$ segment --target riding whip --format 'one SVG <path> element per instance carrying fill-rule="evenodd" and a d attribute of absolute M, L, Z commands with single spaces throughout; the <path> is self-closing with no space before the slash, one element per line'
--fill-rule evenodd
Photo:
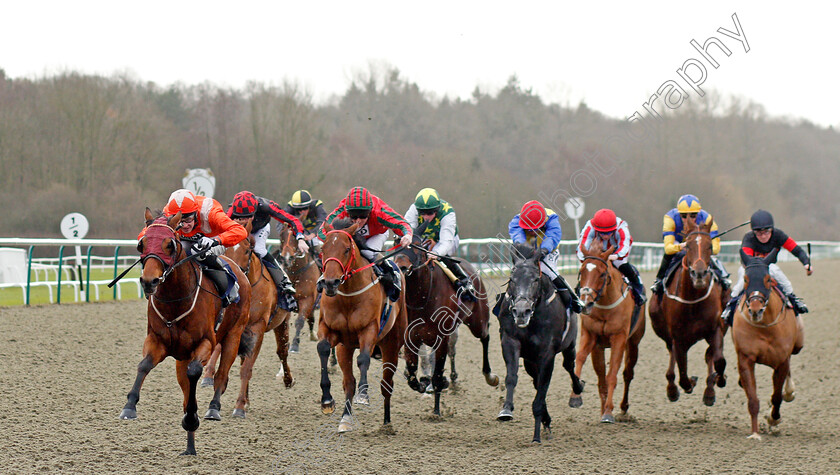
<path fill-rule="evenodd" d="M 751 221 L 747 221 L 743 223 L 729 229 L 721 233 L 717 234 L 716 238 L 718 238 L 727 233 L 744 226 L 751 223 L 749 222 Z"/>
<path fill-rule="evenodd" d="M 129 267 L 118 276 L 111 281 L 106 287 L 111 288 L 120 280 L 137 264 L 141 262 L 141 259 L 139 259 L 136 261 Z"/>

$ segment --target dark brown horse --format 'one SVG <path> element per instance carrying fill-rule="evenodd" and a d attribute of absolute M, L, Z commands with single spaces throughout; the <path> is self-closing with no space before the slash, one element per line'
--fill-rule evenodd
<path fill-rule="evenodd" d="M 352 422 L 351 402 L 368 405 L 369 401 L 367 373 L 370 365 L 370 361 L 375 345 L 381 350 L 383 371 L 380 390 L 384 400 L 384 425 L 390 427 L 390 404 L 394 376 L 406 326 L 405 296 L 403 292 L 387 312 L 383 312 L 389 302 L 384 289 L 378 283 L 379 279 L 365 258 L 361 254 L 353 236 L 358 228 L 358 223 L 346 227 L 350 222 L 337 219 L 332 230 L 325 226 L 327 233 L 322 249 L 324 272 L 322 278 L 324 288 L 321 302 L 317 348 L 321 364 L 322 409 L 325 414 L 334 412 L 335 401 L 331 395 L 327 363 L 331 348 L 335 347 L 337 359 L 343 375 L 343 387 L 346 399 L 343 415 L 337 431 L 345 432 L 353 429 Z M 353 374 L 352 359 L 356 348 L 360 349 L 357 364 L 360 370 L 359 393 L 356 395 L 356 380 Z M 401 274 L 402 288 L 406 287 Z"/>
<path fill-rule="evenodd" d="M 795 392 L 790 365 L 791 355 L 798 354 L 804 346 L 804 329 L 801 321 L 784 302 L 788 301 L 776 287 L 769 274 L 768 265 L 775 261 L 777 249 L 763 259 L 741 255 L 745 262 L 745 291 L 733 320 L 732 337 L 738 359 L 740 382 L 746 394 L 751 421 L 751 439 L 760 439 L 758 422 L 759 402 L 756 389 L 755 364 L 762 364 L 773 368 L 773 389 L 770 412 L 765 419 L 771 428 L 781 422 L 780 408 L 782 400 L 789 402 L 794 400 Z"/>
<path fill-rule="evenodd" d="M 305 321 L 309 324 L 310 341 L 317 341 L 317 335 L 314 329 L 314 314 L 315 304 L 318 293 L 316 287 L 320 272 L 315 259 L 310 253 L 298 253 L 296 245 L 295 235 L 286 223 L 279 228 L 281 247 L 279 258 L 296 290 L 296 297 L 299 307 L 298 317 L 295 321 L 295 335 L 291 343 L 290 352 L 295 353 L 299 352 L 300 334 Z"/>
<path fill-rule="evenodd" d="M 246 275 L 251 286 L 251 303 L 248 322 L 242 336 L 243 346 L 250 350 L 242 357 L 240 371 L 241 387 L 233 413 L 234 417 L 245 418 L 249 402 L 249 384 L 255 362 L 260 352 L 265 333 L 272 330 L 281 335 L 277 351 L 281 361 L 285 386 L 290 389 L 295 383 L 288 363 L 288 323 L 290 316 L 289 312 L 279 308 L 277 288 L 268 270 L 254 250 L 253 236 L 225 250 L 225 255 L 240 267 Z M 215 364 L 220 352 L 220 346 L 217 345 L 205 370 L 202 386 L 211 384 L 214 373 Z M 249 236 L 251 231 L 250 221 L 246 226 Z"/>
<path fill-rule="evenodd" d="M 675 362 L 679 369 L 679 384 L 686 393 L 692 393 L 698 377 L 688 377 L 687 366 L 687 352 L 699 340 L 705 340 L 708 345 L 705 355 L 707 367 L 706 387 L 703 398 L 704 404 L 711 407 L 715 402 L 715 384 L 722 388 L 727 383 L 724 372 L 726 364 L 723 354 L 723 338 L 725 332 L 720 317 L 724 302 L 729 300 L 728 292 L 723 292 L 721 285 L 713 276 L 711 265 L 712 251 L 711 224 L 697 225 L 694 219 L 683 219 L 683 225 L 687 232 L 685 239 L 685 255 L 682 260 L 680 269 L 675 272 L 662 297 L 654 296 L 651 300 L 649 313 L 653 330 L 665 343 L 671 357 L 666 375 L 668 383 L 666 391 L 669 401 L 679 400 L 679 391 L 675 383 Z"/>
<path fill-rule="evenodd" d="M 403 271 L 406 283 L 405 294 L 409 322 L 405 338 L 405 348 L 403 354 L 407 367 L 408 383 L 411 388 L 424 394 L 427 385 L 419 383 L 416 375 L 421 343 L 433 349 L 435 364 L 431 380 L 435 395 L 434 414 L 440 416 L 440 395 L 445 386 L 444 365 L 450 349 L 450 339 L 462 322 L 468 327 L 473 335 L 481 341 L 483 353 L 482 372 L 488 385 L 497 386 L 500 378 L 491 371 L 488 357 L 489 335 L 489 309 L 484 285 L 478 273 L 466 261 L 460 264 L 470 277 L 478 297 L 476 302 L 463 301 L 458 294 L 439 263 L 420 246 L 422 231 L 415 230 L 413 235 L 416 247 L 405 249 L 395 256 L 395 262 Z"/>
<path fill-rule="evenodd" d="M 147 228 L 138 245 L 143 265 L 140 281 L 149 300 L 147 311 L 147 334 L 135 382 L 127 397 L 127 402 L 120 415 L 120 419 L 137 419 L 136 406 L 143 381 L 149 372 L 169 355 L 176 359 L 176 375 L 184 395 L 184 417 L 181 425 L 188 433 L 186 455 L 195 455 L 195 432 L 199 426 L 197 411 L 196 389 L 202 370 L 217 343 L 221 343 L 221 364 L 214 381 L 214 396 L 205 418 L 216 419 L 221 406 L 220 398 L 228 383 L 228 372 L 239 350 L 241 335 L 247 322 L 251 291 L 246 277 L 236 266 L 232 266 L 239 285 L 240 301 L 225 308 L 218 330 L 214 330 L 216 317 L 222 309 L 221 300 L 212 281 L 204 278 L 199 266 L 188 257 L 185 248 L 175 233 L 181 218 L 181 212 L 170 218 L 162 217 L 154 219 L 148 207 L 145 215 L 147 222 L 154 220 Z"/>
<path fill-rule="evenodd" d="M 601 401 L 601 422 L 615 423 L 613 399 L 618 373 L 624 359 L 624 395 L 620 406 L 623 414 L 627 412 L 629 405 L 629 387 L 634 375 L 634 368 L 638 358 L 638 345 L 645 332 L 644 306 L 636 310 L 633 298 L 628 298 L 630 291 L 621 274 L 608 259 L 615 250 L 612 246 L 603 252 L 601 239 L 596 237 L 591 244 L 590 250 L 584 252 L 584 258 L 579 273 L 580 298 L 586 306 L 581 314 L 581 334 L 576 358 L 575 373 L 579 378 L 585 361 L 591 352 L 593 367 L 598 377 L 599 394 Z M 578 407 L 582 404 L 581 394 L 572 392 L 569 406 Z M 608 373 L 606 369 L 605 348 L 611 348 Z M 637 321 L 632 321 L 635 313 Z"/>

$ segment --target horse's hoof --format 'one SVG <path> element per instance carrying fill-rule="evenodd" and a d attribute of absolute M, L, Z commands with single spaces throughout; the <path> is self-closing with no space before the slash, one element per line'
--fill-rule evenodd
<path fill-rule="evenodd" d="M 298 354 L 299 352 L 299 345 L 296 343 L 294 343 L 290 345 L 289 352 L 291 354 Z"/>
<path fill-rule="evenodd" d="M 185 450 L 184 452 L 180 453 L 180 456 L 193 456 L 197 455 L 195 450 Z"/>
<path fill-rule="evenodd" d="M 221 417 L 220 412 L 216 409 L 210 408 L 212 409 L 208 409 L 207 413 L 205 414 L 204 419 L 207 420 L 221 421 Z"/>
<path fill-rule="evenodd" d="M 121 412 L 119 416 L 119 419 L 124 420 L 135 420 L 137 419 L 137 415 L 136 410 L 132 409 L 124 408 Z"/>
<path fill-rule="evenodd" d="M 331 414 L 334 412 L 335 408 L 335 402 L 334 400 L 330 400 L 325 402 L 324 403 L 323 401 L 321 405 L 323 414 Z"/>
<path fill-rule="evenodd" d="M 710 407 L 715 405 L 716 399 L 715 395 L 710 395 L 712 396 L 704 396 L 703 399 L 704 404 Z"/>
<path fill-rule="evenodd" d="M 610 424 L 615 423 L 615 419 L 613 415 L 611 414 L 607 414 L 603 415 L 600 422 L 604 423 L 608 423 Z"/>
<path fill-rule="evenodd" d="M 761 436 L 757 433 L 754 433 L 747 437 L 749 439 L 757 440 L 761 440 Z"/>
<path fill-rule="evenodd" d="M 574 408 L 578 408 L 582 406 L 582 397 L 580 396 L 571 396 L 569 400 L 569 407 Z"/>
<path fill-rule="evenodd" d="M 319 340 L 315 331 L 310 331 L 310 335 L 309 337 L 310 341 L 314 342 L 319 341 Z"/>
<path fill-rule="evenodd" d="M 358 394 L 354 396 L 353 403 L 368 406 L 370 405 L 370 400 L 368 395 L 366 394 Z"/>
<path fill-rule="evenodd" d="M 726 376 L 722 374 L 718 374 L 717 377 L 716 381 L 716 385 L 720 388 L 722 388 L 726 386 L 727 381 Z"/>
<path fill-rule="evenodd" d="M 488 385 L 492 387 L 497 387 L 499 383 L 499 378 L 496 374 L 492 373 L 488 373 L 483 376 L 485 376 L 485 380 Z M 456 377 L 454 374 L 451 377 L 452 381 L 455 381 Z"/>
<path fill-rule="evenodd" d="M 766 417 L 766 420 L 769 426 L 772 427 L 779 425 L 781 421 L 781 417 L 778 419 L 773 419 L 772 415 L 768 414 Z"/>
<path fill-rule="evenodd" d="M 509 421 L 513 420 L 513 415 L 512 411 L 506 408 L 503 408 L 500 412 L 497 417 L 497 420 L 502 421 Z"/>
<path fill-rule="evenodd" d="M 246 412 L 244 409 L 236 408 L 233 411 L 232 416 L 238 418 L 245 419 L 246 417 Z"/>
<path fill-rule="evenodd" d="M 295 381 L 296 382 L 294 378 L 290 378 L 289 380 L 285 380 L 284 378 L 284 384 L 287 389 L 289 389 L 291 388 L 295 385 Z"/>
<path fill-rule="evenodd" d="M 541 440 L 539 438 L 535 438 L 532 440 L 532 444 L 541 444 Z"/>
<path fill-rule="evenodd" d="M 348 432 L 353 430 L 352 423 L 352 418 L 345 415 L 340 421 L 338 428 L 338 433 L 343 433 Z"/>
<path fill-rule="evenodd" d="M 674 402 L 675 402 L 679 399 L 680 395 L 679 391 L 675 385 L 669 385 L 666 390 L 666 394 L 669 401 Z"/>
<path fill-rule="evenodd" d="M 791 391 L 790 393 L 783 393 L 783 400 L 786 402 L 790 402 L 794 401 L 795 397 L 795 391 Z"/>
<path fill-rule="evenodd" d="M 204 377 L 201 382 L 201 387 L 204 388 L 209 387 L 213 387 L 214 385 L 214 379 L 210 377 Z"/>

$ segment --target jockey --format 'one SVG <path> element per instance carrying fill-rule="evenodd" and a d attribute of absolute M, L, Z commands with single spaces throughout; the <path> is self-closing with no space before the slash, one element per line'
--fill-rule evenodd
<path fill-rule="evenodd" d="M 188 255 L 199 254 L 198 262 L 205 268 L 206 273 L 214 282 L 218 289 L 226 289 L 228 285 L 227 271 L 218 256 L 222 255 L 227 247 L 234 246 L 247 236 L 246 230 L 239 224 L 229 218 L 218 201 L 204 196 L 197 196 L 185 189 L 179 189 L 171 194 L 163 211 L 164 215 L 171 216 L 181 212 L 181 220 L 176 232 L 180 238 L 198 238 L 187 251 Z M 234 285 L 227 297 L 222 298 L 222 308 L 238 301 L 239 284 L 234 279 Z"/>
<path fill-rule="evenodd" d="M 710 232 L 712 247 L 711 267 L 720 281 L 724 291 L 730 286 L 729 275 L 720 261 L 715 256 L 720 252 L 720 240 L 717 236 L 718 232 L 718 227 L 712 215 L 703 210 L 698 198 L 694 195 L 686 194 L 679 198 L 677 206 L 666 213 L 663 219 L 663 230 L 664 252 L 661 263 L 651 290 L 654 294 L 662 295 L 664 291 L 664 285 L 663 280 L 675 256 L 683 257 L 684 253 L 686 232 L 683 225 L 684 220 L 693 219 L 698 226 L 711 224 Z"/>
<path fill-rule="evenodd" d="M 430 250 L 439 256 L 451 256 L 458 251 L 459 238 L 455 210 L 445 201 L 440 199 L 438 193 L 433 188 L 423 188 L 416 196 L 415 202 L 410 206 L 405 215 L 406 221 L 410 224 L 422 225 L 425 221 L 427 225 L 421 237 L 435 242 L 434 247 Z M 450 270 L 447 274 L 457 289 L 462 289 L 458 294 L 464 296 L 465 300 L 476 301 L 476 292 L 470 278 L 457 262 L 453 260 L 438 261 L 444 270 Z M 430 259 L 439 260 L 436 255 L 429 254 Z"/>
<path fill-rule="evenodd" d="M 303 227 L 299 220 L 286 212 L 276 203 L 271 200 L 256 196 L 248 191 L 241 191 L 234 196 L 232 203 L 226 214 L 244 227 L 250 220 L 252 224 L 251 234 L 254 238 L 254 251 L 266 266 L 274 281 L 279 293 L 283 298 L 277 300 L 281 309 L 297 312 L 298 306 L 295 297 L 296 291 L 285 271 L 276 260 L 274 256 L 268 253 L 266 242 L 270 234 L 270 221 L 272 217 L 281 222 L 287 223 L 295 230 L 298 241 L 298 249 L 302 252 L 306 252 L 310 249 L 304 240 Z"/>
<path fill-rule="evenodd" d="M 587 221 L 581 233 L 577 254 L 580 260 L 584 261 L 583 249 L 588 250 L 596 235 L 600 237 L 602 244 L 602 250 L 607 250 L 611 245 L 615 248 L 614 253 L 609 256 L 609 260 L 629 281 L 633 291 L 633 297 L 637 306 L 641 306 L 646 301 L 645 290 L 637 269 L 629 261 L 629 256 L 633 240 L 626 221 L 619 219 L 611 209 L 601 209 L 596 212 L 591 220 Z"/>
<path fill-rule="evenodd" d="M 738 279 L 732 288 L 732 298 L 721 316 L 727 324 L 731 326 L 735 308 L 744 289 L 744 268 L 743 255 L 755 257 L 764 257 L 775 249 L 784 248 L 797 257 L 803 265 L 808 276 L 812 275 L 812 270 L 809 256 L 796 242 L 780 229 L 774 227 L 773 215 L 764 210 L 758 210 L 751 217 L 750 222 L 752 231 L 745 234 L 741 243 L 742 265 L 738 271 Z M 786 296 L 796 315 L 808 312 L 808 308 L 801 299 L 794 296 L 792 284 L 774 261 L 769 267 L 770 276 L 777 282 L 780 289 Z"/>
<path fill-rule="evenodd" d="M 372 263 L 376 260 L 376 252 L 380 252 L 387 239 L 387 233 L 390 228 L 396 235 L 401 236 L 400 245 L 405 247 L 412 243 L 412 229 L 405 219 L 396 212 L 383 201 L 362 187 L 354 187 L 348 194 L 326 218 L 324 225 L 330 225 L 335 219 L 348 218 L 360 226 L 355 235 L 363 238 L 367 249 L 360 249 L 361 254 Z M 401 289 L 401 278 L 399 268 L 387 259 L 376 264 L 374 268 L 381 279 L 389 297 L 393 301 L 398 300 Z M 318 236 L 321 241 L 325 240 L 324 226 L 318 229 Z"/>
<path fill-rule="evenodd" d="M 311 195 L 307 190 L 299 190 L 294 192 L 284 211 L 298 218 L 301 222 L 304 228 L 304 236 L 307 242 L 310 246 L 310 252 L 317 256 L 322 242 L 318 239 L 317 232 L 324 222 L 327 215 L 321 200 L 314 200 Z"/>
<path fill-rule="evenodd" d="M 560 252 L 559 247 L 562 236 L 562 232 L 558 216 L 553 210 L 545 208 L 539 201 L 533 200 L 524 204 L 519 214 L 514 217 L 509 223 L 509 234 L 513 243 L 528 243 L 539 247 L 543 255 L 540 261 L 540 270 L 550 278 L 565 307 L 576 313 L 580 313 L 584 306 L 575 293 L 562 276 L 557 272 L 556 267 Z"/>

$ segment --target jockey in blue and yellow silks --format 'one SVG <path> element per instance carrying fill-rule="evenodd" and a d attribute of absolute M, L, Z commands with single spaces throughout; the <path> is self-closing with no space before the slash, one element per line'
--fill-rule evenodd
<path fill-rule="evenodd" d="M 663 230 L 664 254 L 654 283 L 650 290 L 660 296 L 664 291 L 664 285 L 662 281 L 676 255 L 682 257 L 684 253 L 686 232 L 683 226 L 683 219 L 694 219 L 697 226 L 711 224 L 710 233 L 712 240 L 712 269 L 718 277 L 724 289 L 729 287 L 728 273 L 719 260 L 715 256 L 720 252 L 720 240 L 717 236 L 718 232 L 718 227 L 712 215 L 703 210 L 698 198 L 690 193 L 682 196 L 678 199 L 677 207 L 672 209 L 665 214 L 663 220 Z"/>

